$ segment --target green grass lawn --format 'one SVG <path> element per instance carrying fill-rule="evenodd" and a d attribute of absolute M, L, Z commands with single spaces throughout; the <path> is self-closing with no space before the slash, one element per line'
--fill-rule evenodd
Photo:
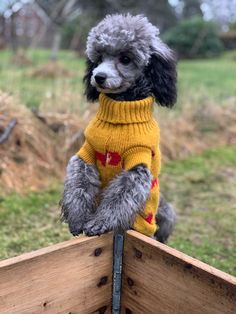
<path fill-rule="evenodd" d="M 178 210 L 178 223 L 169 245 L 220 269 L 230 273 L 236 275 L 236 230 L 235 226 L 236 216 L 236 163 L 235 159 L 236 147 L 225 147 L 206 151 L 202 155 L 190 157 L 184 160 L 170 162 L 163 165 L 161 179 L 161 190 L 165 191 L 165 197 L 174 203 Z M 59 217 L 60 213 L 58 208 L 61 186 L 39 193 L 33 193 L 23 196 L 16 194 L 2 196 L 0 204 L 0 258 L 5 258 L 65 240 L 70 238 L 66 225 L 61 224 Z"/>
<path fill-rule="evenodd" d="M 18 255 L 24 252 L 35 250 L 39 248 L 47 246 L 51 244 L 66 240 L 70 238 L 70 236 L 66 226 L 60 222 L 60 213 L 58 203 L 60 199 L 60 187 L 54 187 L 54 188 L 44 191 L 36 193 L 30 193 L 26 195 L 12 194 L 0 197 L 0 259 L 6 258 Z"/>
<path fill-rule="evenodd" d="M 59 54 L 59 61 L 69 70 L 73 72 L 73 76 L 69 77 L 58 77 L 54 79 L 49 78 L 31 77 L 31 72 L 37 67 L 46 64 L 49 60 L 50 52 L 46 50 L 34 50 L 26 52 L 31 61 L 32 60 L 32 65 L 23 66 L 12 64 L 11 60 L 12 56 L 11 52 L 6 50 L 4 51 L 0 51 L 0 90 L 2 90 L 18 97 L 23 104 L 33 109 L 38 108 L 48 97 L 52 97 L 55 103 L 64 97 L 65 92 L 76 95 L 77 94 L 82 94 L 82 79 L 85 67 L 85 63 L 83 59 L 77 57 L 73 52 L 67 51 L 66 52 L 62 51 Z M 68 109 L 72 109 L 82 104 L 72 102 Z"/>
<path fill-rule="evenodd" d="M 180 102 L 185 101 L 188 97 L 190 102 L 196 100 L 199 102 L 210 100 L 221 104 L 225 104 L 229 98 L 236 96 L 236 62 L 233 58 L 234 53 L 229 53 L 218 59 L 200 60 L 191 60 L 179 62 L 178 73 L 180 96 Z"/>
<path fill-rule="evenodd" d="M 236 147 L 223 147 L 205 151 L 202 155 L 189 157 L 185 160 L 174 161 L 164 165 L 161 178 L 161 189 L 164 191 L 166 198 L 174 203 L 178 210 L 178 223 L 174 234 L 169 243 L 169 245 L 174 247 L 187 254 L 197 258 L 226 272 L 236 275 L 236 187 Z"/>

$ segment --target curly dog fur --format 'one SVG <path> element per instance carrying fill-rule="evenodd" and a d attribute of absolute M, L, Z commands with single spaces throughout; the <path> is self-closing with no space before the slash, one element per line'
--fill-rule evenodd
<path fill-rule="evenodd" d="M 84 79 L 86 96 L 89 101 L 97 101 L 100 92 L 107 94 L 111 99 L 125 101 L 140 100 L 152 95 L 160 106 L 172 107 L 176 100 L 177 95 L 176 88 L 176 62 L 173 52 L 159 39 L 159 30 L 144 17 L 140 15 L 135 16 L 115 14 L 109 15 L 90 31 L 87 42 L 87 69 Z M 100 202 L 96 202 L 100 189 L 99 173 L 95 167 L 87 164 L 82 159 L 73 156 L 68 164 L 63 197 L 61 202 L 63 219 L 68 223 L 72 234 L 77 235 L 83 231 L 88 235 L 98 235 L 112 230 L 129 229 L 132 225 L 136 214 L 141 211 L 149 195 L 152 177 L 150 171 L 142 164 L 128 171 L 124 171 L 114 178 L 102 192 Z M 174 208 L 161 196 L 158 211 L 156 218 L 159 228 L 155 235 L 156 239 L 162 242 L 166 242 L 173 229 L 176 219 Z"/>

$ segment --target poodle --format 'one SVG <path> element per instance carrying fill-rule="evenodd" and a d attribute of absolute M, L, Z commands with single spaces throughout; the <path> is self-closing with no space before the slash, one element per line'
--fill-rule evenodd
<path fill-rule="evenodd" d="M 87 68 L 84 80 L 87 99 L 93 102 L 99 100 L 100 106 L 96 116 L 89 124 L 85 131 L 85 143 L 78 153 L 70 159 L 67 168 L 63 196 L 61 201 L 62 217 L 68 223 L 70 231 L 74 236 L 84 232 L 87 236 L 98 235 L 111 231 L 126 230 L 132 228 L 161 242 L 166 242 L 174 227 L 176 220 L 175 210 L 159 193 L 159 186 L 158 177 L 160 169 L 159 129 L 152 113 L 154 100 L 160 106 L 172 107 L 176 101 L 177 94 L 176 85 L 177 76 L 175 56 L 168 46 L 160 40 L 158 28 L 151 24 L 146 17 L 141 15 L 133 16 L 129 14 L 116 14 L 106 16 L 101 22 L 90 31 L 87 41 Z"/>

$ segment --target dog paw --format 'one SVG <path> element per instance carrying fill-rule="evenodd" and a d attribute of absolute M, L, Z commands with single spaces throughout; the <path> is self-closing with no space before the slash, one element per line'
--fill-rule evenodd
<path fill-rule="evenodd" d="M 82 233 L 83 232 L 83 228 L 81 224 L 79 223 L 69 223 L 69 227 L 70 233 L 74 236 L 76 236 Z"/>
<path fill-rule="evenodd" d="M 100 235 L 110 231 L 111 229 L 105 222 L 104 220 L 92 220 L 88 222 L 87 222 L 84 227 L 84 230 L 83 230 L 87 236 L 91 236 Z"/>

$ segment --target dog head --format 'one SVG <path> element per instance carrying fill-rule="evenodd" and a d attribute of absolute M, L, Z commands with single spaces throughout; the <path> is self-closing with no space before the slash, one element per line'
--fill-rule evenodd
<path fill-rule="evenodd" d="M 88 57 L 87 64 L 87 71 L 84 78 L 86 86 L 86 94 L 89 101 L 96 101 L 100 92 L 113 95 L 121 94 L 133 89 L 143 87 L 150 94 L 152 94 L 160 105 L 170 107 L 176 102 L 176 62 L 172 51 L 163 43 L 159 37 L 159 30 L 147 20 L 147 18 L 141 15 L 136 16 L 115 14 L 116 15 L 109 15 L 90 31 L 87 42 L 86 52 Z"/>

